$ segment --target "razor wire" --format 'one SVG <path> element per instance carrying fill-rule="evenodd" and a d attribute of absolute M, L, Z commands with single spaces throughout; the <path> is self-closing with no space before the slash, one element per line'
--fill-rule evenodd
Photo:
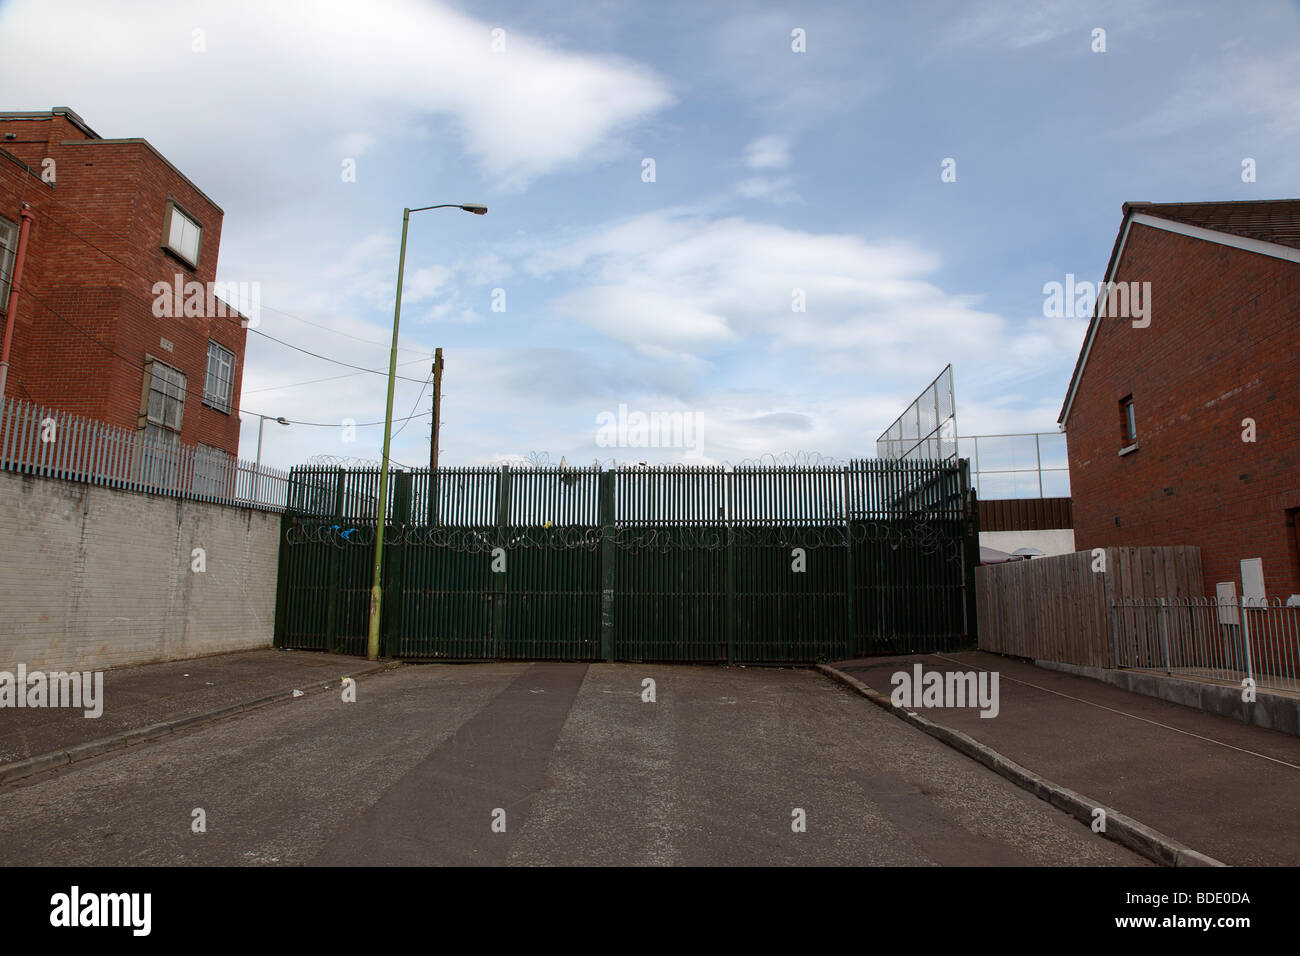
<path fill-rule="evenodd" d="M 951 562 L 964 558 L 960 538 L 954 534 L 956 520 L 943 523 L 924 521 L 889 522 L 868 520 L 842 524 L 808 525 L 660 525 L 464 527 L 413 525 L 390 526 L 385 532 L 386 544 L 432 548 L 461 553 L 488 553 L 497 548 L 515 548 L 592 551 L 607 542 L 621 550 L 658 551 L 717 551 L 729 548 L 829 549 L 868 545 L 927 556 L 940 556 Z M 349 545 L 374 547 L 376 525 L 294 521 L 285 526 L 286 545 L 323 544 L 343 549 Z"/>

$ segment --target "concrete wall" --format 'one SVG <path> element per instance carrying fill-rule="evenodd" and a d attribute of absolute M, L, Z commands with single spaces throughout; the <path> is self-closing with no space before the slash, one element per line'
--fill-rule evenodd
<path fill-rule="evenodd" d="M 31 669 L 77 668 L 92 669 L 269 646 L 273 635 L 280 516 L 273 514 L 0 471 L 0 670 L 12 670 L 22 661 Z M 206 572 L 191 570 L 196 546 L 205 549 Z"/>
<path fill-rule="evenodd" d="M 981 531 L 979 537 L 979 545 L 1011 553 L 1020 548 L 1027 547 L 1035 548 L 1043 552 L 1045 556 L 1052 556 L 1072 553 L 1076 550 L 1074 546 L 1074 532 L 1070 529 L 1053 530 L 1011 531 Z"/>

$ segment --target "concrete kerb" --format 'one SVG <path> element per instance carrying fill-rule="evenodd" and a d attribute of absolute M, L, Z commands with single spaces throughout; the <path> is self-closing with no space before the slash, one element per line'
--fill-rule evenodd
<path fill-rule="evenodd" d="M 1259 689 L 1255 702 L 1248 706 L 1242 699 L 1242 689 L 1239 685 L 1191 680 L 1139 670 L 1101 668 L 1034 659 L 1035 666 L 1100 681 L 1130 692 L 1167 701 L 1293 736 L 1300 736 L 1300 697 L 1273 692 L 1268 688 Z"/>
<path fill-rule="evenodd" d="M 103 738 L 0 766 L 0 784 L 125 748 L 133 744 L 156 739 L 185 728 L 217 720 L 266 705 L 295 699 L 291 689 L 209 711 L 122 732 Z M 311 696 L 339 686 L 339 681 L 323 681 L 300 688 L 304 696 Z M 353 672 L 350 676 L 354 679 L 401 665 L 395 662 L 377 665 Z"/>
<path fill-rule="evenodd" d="M 1223 863 L 1188 847 L 1133 819 L 1079 793 L 1043 778 L 961 732 L 941 726 L 915 713 L 893 705 L 892 701 L 855 678 L 829 665 L 819 664 L 816 668 L 829 677 L 851 688 L 878 706 L 977 761 L 1036 796 L 1065 811 L 1086 825 L 1092 826 L 1094 808 L 1105 809 L 1105 830 L 1100 834 L 1161 865 L 1181 867 L 1222 867 Z"/>

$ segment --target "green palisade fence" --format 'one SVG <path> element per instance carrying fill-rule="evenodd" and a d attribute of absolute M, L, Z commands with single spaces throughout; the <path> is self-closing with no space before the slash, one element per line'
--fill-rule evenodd
<path fill-rule="evenodd" d="M 670 466 L 631 468 L 445 468 L 392 472 L 386 528 L 382 644 L 385 655 L 411 659 L 649 660 L 712 663 L 806 663 L 871 654 L 953 649 L 975 644 L 970 610 L 973 513 L 966 462 L 855 461 L 846 466 Z M 290 475 L 280 563 L 275 642 L 282 647 L 365 653 L 378 493 L 378 469 L 297 468 Z"/>

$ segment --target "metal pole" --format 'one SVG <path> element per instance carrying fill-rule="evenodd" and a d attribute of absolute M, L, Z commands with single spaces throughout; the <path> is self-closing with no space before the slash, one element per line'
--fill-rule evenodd
<path fill-rule="evenodd" d="M 432 411 L 433 415 L 431 439 L 430 460 L 431 473 L 437 470 L 438 465 L 439 447 L 440 404 L 443 366 L 443 349 L 439 346 L 435 351 L 435 359 L 433 369 L 433 386 Z"/>
<path fill-rule="evenodd" d="M 1167 599 L 1162 597 L 1160 600 L 1160 622 L 1163 652 L 1165 668 L 1168 675 L 1171 675 L 1168 639 L 1167 622 Z"/>
<path fill-rule="evenodd" d="M 1038 433 L 1035 433 L 1035 443 L 1039 493 L 1040 500 L 1043 496 L 1042 477 L 1041 452 Z"/>
<path fill-rule="evenodd" d="M 410 209 L 404 208 L 392 341 L 391 347 L 384 432 L 379 480 L 378 508 L 368 633 L 367 658 L 372 661 L 377 660 L 379 655 L 380 616 L 382 596 L 381 580 L 382 558 L 387 502 L 387 490 L 394 396 L 401 301 L 405 255 Z"/>
<path fill-rule="evenodd" d="M 257 452 L 252 491 L 252 503 L 258 502 L 258 496 L 260 480 L 260 466 L 262 447 L 262 439 L 264 422 L 266 417 L 259 414 L 259 426 Z"/>
<path fill-rule="evenodd" d="M 432 373 L 433 386 L 431 443 L 430 454 L 430 471 L 428 485 L 429 500 L 428 505 L 428 518 L 430 525 L 436 524 L 438 514 L 437 504 L 439 491 L 437 477 L 440 436 L 440 404 L 443 364 L 442 347 L 435 349 L 435 358 Z"/>
<path fill-rule="evenodd" d="M 1252 660 L 1248 602 L 1243 588 L 1243 594 L 1240 602 L 1241 620 L 1241 630 L 1243 641 L 1244 658 L 1247 678 L 1253 680 L 1253 660 Z"/>

